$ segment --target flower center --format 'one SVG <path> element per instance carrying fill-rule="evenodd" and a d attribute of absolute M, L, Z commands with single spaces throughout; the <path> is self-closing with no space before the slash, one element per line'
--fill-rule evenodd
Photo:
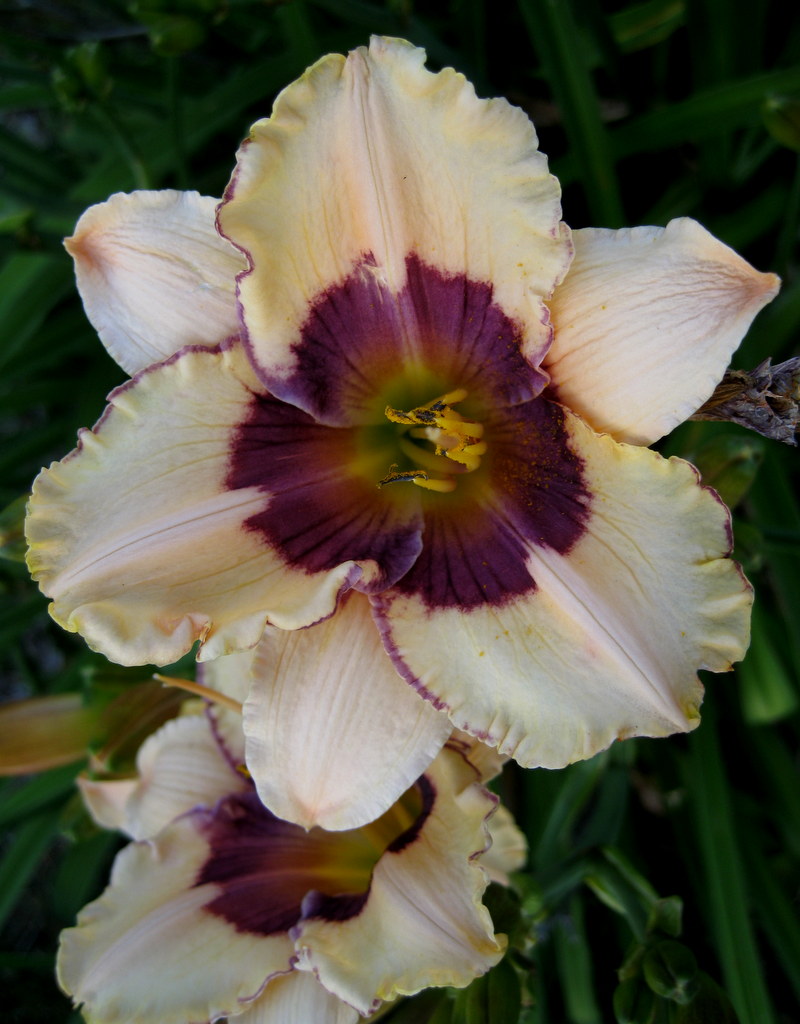
<path fill-rule="evenodd" d="M 397 464 L 392 464 L 388 473 L 378 483 L 378 487 L 397 482 L 409 482 L 429 490 L 445 493 L 455 490 L 458 475 L 476 470 L 480 466 L 481 457 L 487 450 L 487 443 L 482 439 L 484 430 L 482 423 L 465 418 L 452 407 L 468 398 L 468 392 L 463 388 L 452 391 L 408 411 L 399 410 L 387 405 L 385 411 L 387 420 L 402 427 L 399 437 L 399 447 L 411 464 L 409 469 L 400 469 Z"/>
<path fill-rule="evenodd" d="M 212 811 L 204 812 L 202 828 L 209 844 L 209 856 L 193 884 L 214 883 L 219 889 L 204 909 L 224 918 L 241 931 L 264 935 L 289 931 L 305 913 L 334 920 L 345 920 L 358 913 L 367 900 L 375 865 L 385 854 L 399 851 L 416 839 L 434 805 L 435 791 L 424 775 L 380 818 L 364 827 L 340 832 L 328 832 L 316 826 L 308 831 L 297 825 L 275 818 L 261 803 L 254 791 L 227 797 Z"/>

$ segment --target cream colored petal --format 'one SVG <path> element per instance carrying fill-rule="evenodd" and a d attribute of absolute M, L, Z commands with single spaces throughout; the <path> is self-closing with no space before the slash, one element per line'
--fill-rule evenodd
<path fill-rule="evenodd" d="M 515 822 L 512 814 L 504 805 L 499 804 L 489 821 L 489 830 L 491 838 L 491 847 L 480 857 L 480 863 L 491 879 L 505 885 L 509 884 L 508 872 L 521 870 L 527 861 L 528 847 L 526 838 Z"/>
<path fill-rule="evenodd" d="M 357 1024 L 360 1018 L 359 1014 L 330 993 L 309 973 L 294 971 L 286 975 L 279 976 L 271 980 L 264 991 L 245 1012 L 232 1019 L 236 1024 Z"/>
<path fill-rule="evenodd" d="M 433 986 L 463 987 L 499 961 L 505 947 L 504 936 L 495 936 L 487 909 L 479 902 L 488 880 L 473 856 L 487 846 L 485 820 L 495 801 L 480 785 L 464 784 L 463 760 L 455 753 L 445 749 L 426 774 L 434 789 L 434 804 L 415 839 L 398 850 L 386 852 L 375 867 L 368 901 L 360 913 L 347 921 L 305 920 L 296 929 L 296 945 L 301 957 L 297 968 L 313 971 L 325 987 L 364 1014 L 377 1007 L 377 1002 Z"/>
<path fill-rule="evenodd" d="M 202 684 L 227 696 L 243 704 L 250 690 L 252 673 L 253 653 L 250 649 L 205 662 L 197 667 L 197 678 Z"/>
<path fill-rule="evenodd" d="M 456 607 L 428 609 L 420 597 L 387 593 L 376 598 L 387 644 L 400 671 L 448 710 L 454 723 L 527 766 L 557 767 L 593 755 L 616 739 L 635 735 L 662 736 L 697 726 L 702 690 L 696 670 L 726 671 L 747 649 L 752 591 L 731 559 L 729 514 L 714 492 L 701 487 L 695 469 L 679 459 L 666 460 L 649 449 L 616 443 L 609 435 L 595 435 L 577 416 L 566 415 L 569 443 L 581 461 L 584 481 L 591 499 L 589 515 L 573 546 L 564 555 L 520 535 L 520 551 L 536 587 L 495 605 L 488 603 L 466 611 Z"/>
<path fill-rule="evenodd" d="M 135 839 L 150 838 L 176 818 L 199 805 L 212 806 L 224 796 L 247 789 L 248 783 L 228 760 L 205 715 L 178 718 L 168 722 L 144 743 L 137 757 L 139 780 L 127 803 L 125 831 Z"/>
<path fill-rule="evenodd" d="M 333 617 L 309 629 L 290 632 L 269 629 L 256 650 L 253 687 L 244 708 L 247 765 L 263 802 L 275 815 L 308 828 L 317 825 L 330 830 L 351 829 L 370 822 L 387 810 L 429 765 L 451 733 L 450 720 L 418 696 L 398 675 L 382 647 L 366 596 L 353 592 Z"/>
<path fill-rule="evenodd" d="M 567 277 L 549 303 L 556 336 L 545 361 L 560 400 L 582 415 L 595 429 L 636 444 L 650 444 L 690 416 L 711 395 L 756 313 L 776 295 L 780 282 L 774 274 L 761 274 L 693 220 L 685 218 L 672 221 L 666 228 L 642 227 L 618 231 L 586 229 L 574 232 L 575 258 Z"/>
<path fill-rule="evenodd" d="M 84 775 L 79 775 L 76 781 L 84 803 L 92 818 L 97 824 L 104 828 L 129 832 L 126 810 L 127 802 L 138 785 L 138 779 L 100 780 L 93 780 Z"/>
<path fill-rule="evenodd" d="M 454 729 L 448 742 L 448 747 L 460 753 L 462 757 L 466 759 L 476 772 L 477 781 L 487 782 L 499 775 L 509 758 L 501 753 L 462 730 Z"/>
<path fill-rule="evenodd" d="M 116 194 L 103 203 L 90 207 L 79 219 L 73 236 L 64 243 L 74 260 L 77 282 L 87 316 L 112 357 L 131 375 L 189 345 L 215 345 L 240 331 L 235 294 L 235 277 L 246 265 L 239 252 L 215 230 L 215 213 L 218 200 L 195 193 L 164 190 Z"/>
<path fill-rule="evenodd" d="M 184 1024 L 188 1021 L 207 1021 L 239 1010 L 243 1001 L 254 998 L 271 975 L 288 969 L 292 946 L 285 934 L 263 937 L 239 931 L 222 918 L 203 909 L 218 892 L 216 884 L 193 885 L 209 850 L 189 819 L 182 819 L 163 832 L 155 842 L 131 844 L 116 859 L 109 888 L 79 914 L 77 926 L 62 933 L 57 965 L 59 983 L 78 1005 L 83 1004 L 85 1017 L 92 1024 Z"/>
<path fill-rule="evenodd" d="M 374 37 L 369 47 L 323 58 L 278 97 L 271 119 L 256 122 L 240 152 L 238 165 L 220 211 L 220 229 L 249 255 L 254 271 L 240 281 L 240 295 L 256 365 L 273 387 L 293 371 L 299 330 L 307 320 L 310 302 L 341 281 L 369 254 L 367 274 L 395 296 L 406 284 L 406 258 L 411 254 L 446 275 L 463 275 L 493 285 L 495 301 L 517 322 L 523 349 L 537 364 L 551 337 L 542 300 L 563 276 L 571 255 L 567 230 L 560 225 L 559 188 L 538 148 L 534 129 L 525 114 L 502 99 L 478 100 L 471 85 L 451 68 L 435 74 L 424 69 L 425 52 L 399 40 Z M 410 319 L 406 325 L 407 355 L 414 352 L 416 326 Z"/>
<path fill-rule="evenodd" d="M 228 487 L 235 431 L 253 405 L 255 384 L 248 364 L 238 346 L 222 351 L 186 351 L 169 362 L 152 368 L 112 395 L 108 409 L 93 431 L 81 431 L 79 449 L 41 473 L 35 484 L 26 525 L 31 573 L 52 601 L 51 614 L 66 629 L 83 634 L 90 646 L 120 664 L 170 664 L 201 640 L 201 660 L 255 645 L 267 620 L 291 628 L 319 620 L 332 612 L 338 593 L 353 575 L 353 562 L 317 573 L 291 569 L 259 531 L 247 528 L 249 518 L 265 509 L 270 498 L 257 486 Z"/>

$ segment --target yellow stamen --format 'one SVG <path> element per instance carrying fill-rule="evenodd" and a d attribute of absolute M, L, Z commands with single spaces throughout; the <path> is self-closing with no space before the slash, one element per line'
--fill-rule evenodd
<path fill-rule="evenodd" d="M 155 673 L 152 678 L 159 681 L 165 686 L 172 686 L 201 697 L 211 702 L 219 704 L 241 714 L 242 710 L 242 704 L 233 698 L 191 680 L 175 677 L 170 677 Z"/>
<path fill-rule="evenodd" d="M 401 450 L 412 462 L 416 462 L 423 470 L 436 473 L 450 473 L 455 470 L 459 472 L 459 467 L 453 467 L 444 456 L 444 454 L 436 454 L 415 444 L 401 436 L 399 440 L 399 446 Z"/>
<path fill-rule="evenodd" d="M 389 473 L 380 480 L 377 486 L 380 488 L 389 483 L 405 481 L 416 482 L 417 479 L 428 480 L 427 474 L 421 470 L 412 470 L 400 472 L 397 464 L 391 464 Z"/>
<path fill-rule="evenodd" d="M 480 442 L 462 447 L 456 447 L 449 449 L 446 453 L 449 458 L 458 462 L 466 466 L 468 471 L 472 471 L 478 468 L 480 461 L 480 456 L 486 452 L 487 448 L 486 442 Z"/>
<path fill-rule="evenodd" d="M 448 493 L 453 491 L 456 486 L 456 482 L 453 477 L 441 478 L 425 478 L 415 477 L 412 482 L 416 485 L 428 490 L 443 493 Z"/>
<path fill-rule="evenodd" d="M 399 471 L 396 465 L 391 465 L 389 474 L 380 481 L 378 486 L 399 481 L 407 481 L 429 490 L 447 493 L 455 488 L 456 482 L 453 475 L 476 470 L 488 446 L 482 439 L 484 432 L 483 424 L 467 419 L 451 407 L 469 396 L 465 389 L 459 388 L 408 411 L 387 406 L 384 413 L 389 421 L 408 428 L 399 439 L 399 445 L 404 455 L 421 468 Z M 434 446 L 434 452 L 416 443 L 423 440 Z"/>
<path fill-rule="evenodd" d="M 436 424 L 445 433 L 476 440 L 483 436 L 483 425 L 479 423 L 465 420 L 461 418 L 456 419 L 452 415 L 449 417 L 437 417 Z"/>

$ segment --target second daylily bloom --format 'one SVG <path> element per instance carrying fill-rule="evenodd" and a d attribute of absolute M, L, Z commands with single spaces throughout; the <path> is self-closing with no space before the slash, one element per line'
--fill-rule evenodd
<path fill-rule="evenodd" d="M 136 779 L 108 782 L 82 781 L 84 796 L 97 821 L 139 839 L 118 856 L 108 890 L 80 914 L 77 927 L 63 933 L 58 965 L 60 982 L 95 1024 L 183 1024 L 227 1015 L 238 1024 L 352 1024 L 387 1000 L 434 985 L 464 986 L 499 960 L 505 947 L 480 900 L 487 881 L 479 862 L 496 874 L 520 866 L 525 846 L 509 814 L 498 820 L 499 849 L 488 851 L 488 819 L 497 801 L 479 784 L 484 775 L 471 761 L 469 745 L 456 739 L 377 822 L 350 832 L 306 831 L 267 812 L 239 767 L 243 750 L 241 719 L 212 711 L 173 720 L 148 739 L 140 751 Z M 220 677 L 239 671 L 236 659 L 225 658 L 214 671 Z"/>
<path fill-rule="evenodd" d="M 249 767 L 268 804 L 278 741 L 290 776 L 298 758 L 329 757 L 346 742 L 363 744 L 366 764 L 385 766 L 368 808 L 360 782 L 327 819 L 306 793 L 281 814 L 342 829 L 365 822 L 397 799 L 456 725 L 527 765 L 559 766 L 602 749 L 619 736 L 668 734 L 695 726 L 702 692 L 696 669 L 726 670 L 746 650 L 751 592 L 732 561 L 728 512 L 689 465 L 645 448 L 690 414 L 709 396 L 754 315 L 777 291 L 777 278 L 757 272 L 693 221 L 622 231 L 569 231 L 560 221 L 559 193 L 526 116 L 502 100 L 482 101 L 456 71 L 426 72 L 422 52 L 402 42 L 374 39 L 369 48 L 324 58 L 278 98 L 272 118 L 254 125 L 214 223 L 213 200 L 175 193 L 120 195 L 86 213 L 69 241 L 84 302 L 107 347 L 134 379 L 112 394 L 107 412 L 74 452 L 36 481 L 29 519 L 30 564 L 59 622 L 120 663 L 170 663 L 199 641 L 202 661 L 254 646 L 268 631 L 246 707 Z"/>

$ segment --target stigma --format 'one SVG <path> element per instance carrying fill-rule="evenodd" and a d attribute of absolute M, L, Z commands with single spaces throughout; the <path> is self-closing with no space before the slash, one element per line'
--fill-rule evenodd
<path fill-rule="evenodd" d="M 446 493 L 455 489 L 457 475 L 477 470 L 488 446 L 483 439 L 484 428 L 482 424 L 464 417 L 452 407 L 468 397 L 468 392 L 461 387 L 408 411 L 399 410 L 387 405 L 385 415 L 388 420 L 405 428 L 399 436 L 399 447 L 414 468 L 400 471 L 394 463 L 390 468 L 389 473 L 378 482 L 378 486 L 401 481 L 409 482 L 429 490 Z"/>

